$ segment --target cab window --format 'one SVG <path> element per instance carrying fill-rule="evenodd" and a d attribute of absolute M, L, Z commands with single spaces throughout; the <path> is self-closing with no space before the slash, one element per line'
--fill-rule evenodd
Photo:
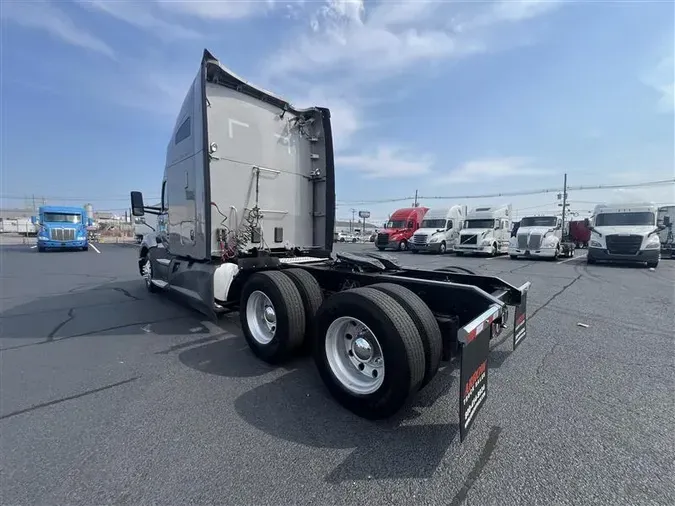
<path fill-rule="evenodd" d="M 447 221 L 446 230 L 451 230 L 453 227 L 453 222 L 450 220 Z"/>

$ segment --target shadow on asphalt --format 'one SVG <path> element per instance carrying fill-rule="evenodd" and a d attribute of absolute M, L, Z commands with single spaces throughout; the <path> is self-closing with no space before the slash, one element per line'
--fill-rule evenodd
<path fill-rule="evenodd" d="M 173 335 L 182 334 L 200 336 L 211 333 L 200 321 L 204 319 L 200 314 L 173 301 L 161 294 L 149 294 L 139 280 L 105 283 L 91 288 L 92 279 L 88 279 L 85 286 L 76 285 L 64 292 L 35 298 L 30 302 L 13 306 L 0 313 L 0 336 L 4 339 L 44 339 L 31 345 L 40 344 L 83 336 L 93 336 L 114 330 L 116 335 L 142 335 L 146 333 L 160 335 Z M 3 349 L 15 347 L 4 345 Z"/>

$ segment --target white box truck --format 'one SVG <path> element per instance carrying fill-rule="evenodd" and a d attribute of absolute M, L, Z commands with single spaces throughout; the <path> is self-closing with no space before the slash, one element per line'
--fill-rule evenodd
<path fill-rule="evenodd" d="M 479 206 L 473 209 L 468 213 L 459 236 L 459 240 L 455 248 L 456 253 L 459 257 L 466 253 L 479 253 L 494 256 L 508 252 L 511 227 L 512 205 L 508 204 L 499 206 Z"/>
<path fill-rule="evenodd" d="M 460 438 L 464 438 L 487 396 L 489 343 L 506 325 L 508 304 L 513 306 L 513 348 L 526 337 L 526 302 L 529 283 L 516 287 L 496 277 L 471 274 L 451 268 L 427 270 L 405 268 L 388 255 L 373 251 L 332 253 L 335 218 L 335 173 L 330 111 L 321 107 L 297 109 L 290 103 L 239 78 L 205 50 L 199 71 L 185 98 L 168 145 L 159 206 L 144 206 L 142 193 L 130 192 L 133 216 L 158 215 L 157 233 L 145 235 L 139 251 L 138 267 L 149 292 L 168 292 L 214 319 L 225 312 L 238 311 L 243 336 L 254 354 L 269 363 L 281 363 L 302 350 L 310 350 L 326 388 L 339 403 L 358 415 L 372 419 L 391 416 L 436 375 L 440 361 L 458 355 L 461 399 L 459 414 Z"/>
<path fill-rule="evenodd" d="M 601 204 L 596 206 L 591 219 L 586 218 L 586 223 L 591 232 L 587 258 L 587 264 L 594 264 L 598 261 L 644 263 L 649 267 L 656 267 L 660 259 L 661 243 L 659 233 L 665 226 L 657 226 L 657 219 L 658 207 L 652 203 L 634 203 L 630 204 Z"/>
<path fill-rule="evenodd" d="M 455 246 L 466 215 L 466 206 L 456 205 L 447 208 L 432 208 L 425 214 L 420 227 L 413 235 L 408 248 L 414 253 L 422 251 L 428 251 L 442 254 L 448 251 L 454 251 Z"/>

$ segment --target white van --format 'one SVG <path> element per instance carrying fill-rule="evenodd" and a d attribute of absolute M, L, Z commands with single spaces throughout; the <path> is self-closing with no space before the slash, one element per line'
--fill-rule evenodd
<path fill-rule="evenodd" d="M 658 207 L 652 203 L 637 203 L 633 204 L 599 205 L 595 208 L 592 218 L 587 225 L 591 231 L 591 238 L 589 244 L 587 259 L 587 264 L 593 264 L 599 261 L 610 261 L 646 263 L 648 267 L 655 267 L 659 264 L 661 243 L 659 236 L 660 229 L 657 225 L 657 217 Z"/>
<path fill-rule="evenodd" d="M 430 209 L 424 216 L 419 229 L 415 232 L 409 244 L 409 249 L 414 253 L 421 251 L 429 251 L 442 254 L 448 251 L 453 251 L 466 215 L 466 206 L 455 205 L 449 208 Z"/>
<path fill-rule="evenodd" d="M 495 256 L 501 253 L 507 253 L 509 244 L 511 226 L 512 206 L 510 204 L 499 206 L 479 206 L 469 212 L 461 230 L 458 242 L 454 248 L 458 256 L 468 253 L 485 253 Z"/>
<path fill-rule="evenodd" d="M 534 257 L 557 258 L 561 252 L 562 228 L 562 218 L 554 215 L 544 215 L 542 216 L 531 216 L 522 218 L 515 236 L 510 238 L 508 253 L 512 259 L 516 259 L 520 256 Z"/>

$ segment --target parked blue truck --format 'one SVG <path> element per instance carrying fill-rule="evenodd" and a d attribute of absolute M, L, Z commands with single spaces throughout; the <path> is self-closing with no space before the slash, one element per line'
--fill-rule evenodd
<path fill-rule="evenodd" d="M 38 245 L 38 251 L 42 252 L 51 249 L 88 250 L 87 227 L 89 223 L 84 208 L 56 206 L 41 206 L 39 210 L 39 215 L 33 219 L 40 227 L 37 235 Z"/>

